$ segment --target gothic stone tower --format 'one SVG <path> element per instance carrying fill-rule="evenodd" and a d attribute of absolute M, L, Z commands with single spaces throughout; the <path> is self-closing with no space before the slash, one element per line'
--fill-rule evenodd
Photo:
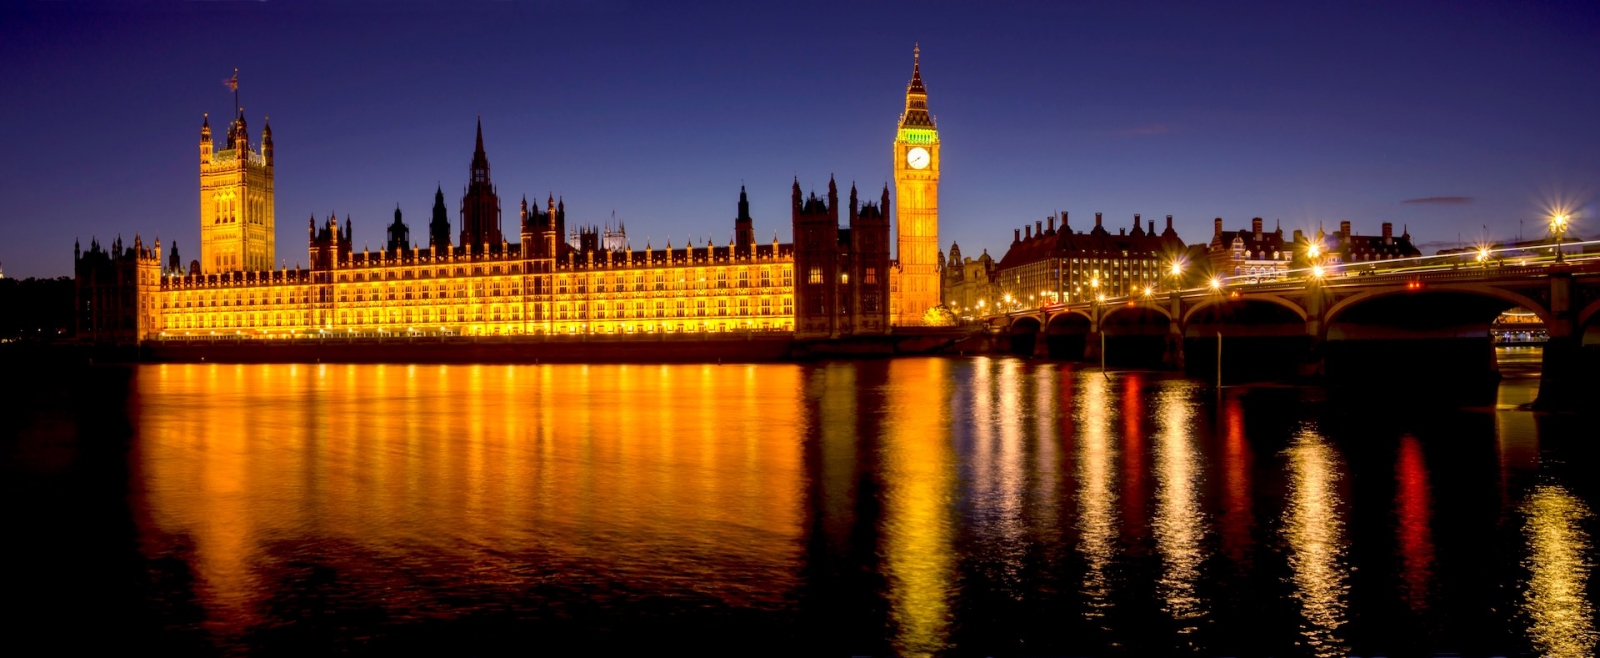
<path fill-rule="evenodd" d="M 471 165 L 471 178 L 461 202 L 461 223 L 460 244 L 476 253 L 489 248 L 498 249 L 502 243 L 501 212 L 497 192 L 490 179 L 489 166 L 484 149 L 480 120 L 477 129 L 476 146 Z"/>
<path fill-rule="evenodd" d="M 896 235 L 899 265 L 897 297 L 894 301 L 894 323 L 901 325 L 920 325 L 925 310 L 940 305 L 937 194 L 941 162 L 939 138 L 934 122 L 927 109 L 927 93 L 920 75 L 920 48 L 914 48 L 913 74 L 907 89 L 905 105 L 894 144 L 894 159 Z"/>
<path fill-rule="evenodd" d="M 208 118 L 203 119 L 200 141 L 200 179 L 201 267 L 203 273 L 270 270 L 275 260 L 274 174 L 272 133 L 269 125 L 264 125 L 259 150 L 252 150 L 242 109 L 229 125 L 228 133 L 221 149 L 214 150 Z"/>

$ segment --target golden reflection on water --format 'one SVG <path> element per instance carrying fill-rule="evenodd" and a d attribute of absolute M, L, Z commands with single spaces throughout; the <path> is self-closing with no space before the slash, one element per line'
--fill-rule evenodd
<path fill-rule="evenodd" d="M 1289 550 L 1289 564 L 1301 615 L 1300 629 L 1304 644 L 1317 656 L 1338 656 L 1347 654 L 1339 629 L 1345 624 L 1348 588 L 1343 521 L 1339 512 L 1340 499 L 1337 487 L 1341 466 L 1337 454 L 1326 439 L 1310 431 L 1304 431 L 1292 441 L 1288 450 L 1290 478 L 1283 530 Z"/>
<path fill-rule="evenodd" d="M 1592 563 L 1592 544 L 1581 524 L 1592 514 L 1581 500 L 1562 487 L 1548 484 L 1535 487 L 1521 507 L 1525 518 L 1523 527 L 1528 553 L 1524 563 L 1530 574 L 1523 596 L 1523 609 L 1530 621 L 1528 635 L 1542 656 L 1594 656 L 1597 644 L 1593 604 L 1587 597 L 1587 582 Z"/>
<path fill-rule="evenodd" d="M 1078 549 L 1086 561 L 1082 588 L 1086 601 L 1085 617 L 1102 623 L 1113 602 L 1108 570 L 1117 550 L 1117 496 L 1113 470 L 1117 450 L 1110 435 L 1113 409 L 1109 403 L 1108 383 L 1097 373 L 1090 375 L 1080 375 L 1081 397 L 1074 411 L 1079 434 L 1077 467 Z"/>
<path fill-rule="evenodd" d="M 1166 612 L 1180 622 L 1179 634 L 1191 634 L 1198 628 L 1198 620 L 1207 613 L 1205 604 L 1196 593 L 1200 564 L 1206 558 L 1201 545 L 1207 530 L 1207 520 L 1197 498 L 1197 484 L 1201 475 L 1201 461 L 1193 443 L 1192 395 L 1187 391 L 1167 391 L 1160 394 L 1156 402 L 1161 428 L 1157 446 L 1157 504 L 1154 531 L 1164 570 L 1157 583 Z"/>
<path fill-rule="evenodd" d="M 951 512 L 955 482 L 955 460 L 950 440 L 947 360 L 941 359 L 898 359 L 890 362 L 888 406 L 883 444 L 885 561 L 890 615 L 894 628 L 893 646 L 897 655 L 929 655 L 945 650 L 949 635 L 951 596 L 955 564 Z"/>
<path fill-rule="evenodd" d="M 465 555 L 469 563 L 446 572 L 413 574 L 432 579 L 500 579 L 529 569 L 522 554 L 536 550 L 543 560 L 589 566 L 622 586 L 661 592 L 687 591 L 717 597 L 731 605 L 782 606 L 781 595 L 795 586 L 804 516 L 798 406 L 800 368 L 793 366 L 448 366 L 171 364 L 140 367 L 135 497 L 142 502 L 141 534 L 149 552 L 169 553 L 184 545 L 210 629 L 231 633 L 260 623 L 265 600 L 274 595 L 273 568 L 298 556 L 275 554 L 285 546 L 340 545 L 426 573 L 430 565 L 405 562 L 419 555 Z M 395 591 L 396 600 L 424 593 Z"/>

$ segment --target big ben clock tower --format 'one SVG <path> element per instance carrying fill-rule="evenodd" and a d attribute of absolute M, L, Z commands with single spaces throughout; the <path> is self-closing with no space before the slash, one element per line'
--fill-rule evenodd
<path fill-rule="evenodd" d="M 941 160 L 938 133 L 927 107 L 927 93 L 920 75 L 920 48 L 914 48 L 913 74 L 906 92 L 905 108 L 901 117 L 894 146 L 895 207 L 897 252 L 899 261 L 898 284 L 893 306 L 895 325 L 920 325 L 925 311 L 941 304 L 938 265 L 938 185 Z"/>

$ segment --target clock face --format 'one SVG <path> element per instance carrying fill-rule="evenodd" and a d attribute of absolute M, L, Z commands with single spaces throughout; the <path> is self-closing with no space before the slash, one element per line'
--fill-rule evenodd
<path fill-rule="evenodd" d="M 924 169 L 930 164 L 930 155 L 928 151 L 921 147 L 914 147 L 907 152 L 907 165 L 914 169 Z"/>

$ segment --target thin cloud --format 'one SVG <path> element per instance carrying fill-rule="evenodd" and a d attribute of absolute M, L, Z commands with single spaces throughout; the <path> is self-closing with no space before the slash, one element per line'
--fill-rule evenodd
<path fill-rule="evenodd" d="M 1435 197 L 1428 197 L 1408 199 L 1401 202 L 1402 204 L 1451 205 L 1465 205 L 1475 203 L 1474 197 L 1466 196 L 1437 196 Z"/>

